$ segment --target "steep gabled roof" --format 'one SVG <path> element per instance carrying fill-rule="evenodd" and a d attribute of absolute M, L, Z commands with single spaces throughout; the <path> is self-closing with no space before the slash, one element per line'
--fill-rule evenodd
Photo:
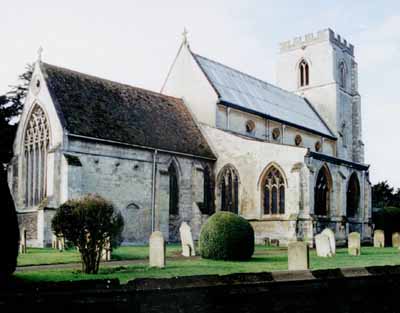
<path fill-rule="evenodd" d="M 321 135 L 334 139 L 336 139 L 334 135 L 329 128 L 309 102 L 304 98 L 241 72 L 217 62 L 193 53 L 195 59 L 219 96 L 219 101 L 235 108 L 240 109 L 291 125 Z"/>
<path fill-rule="evenodd" d="M 71 134 L 96 138 L 128 144 L 137 145 L 183 153 L 207 158 L 216 159 L 213 153 L 182 100 L 150 91 L 103 79 L 41 62 L 41 67 L 52 98 L 64 127 Z"/>

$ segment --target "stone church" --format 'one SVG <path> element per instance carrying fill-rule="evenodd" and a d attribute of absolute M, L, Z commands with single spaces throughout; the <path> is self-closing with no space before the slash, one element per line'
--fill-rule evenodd
<path fill-rule="evenodd" d="M 9 180 L 18 212 L 20 227 L 27 231 L 28 245 L 42 247 L 51 243 L 51 220 L 57 207 L 69 199 L 89 193 L 96 193 L 110 200 L 124 216 L 125 224 L 123 235 L 125 244 L 146 243 L 152 230 L 160 230 L 169 242 L 179 240 L 178 229 L 182 221 L 189 222 L 196 240 L 203 222 L 216 211 L 230 211 L 249 220 L 254 228 L 257 242 L 262 243 L 269 239 L 277 239 L 283 246 L 290 240 L 302 239 L 312 244 L 314 236 L 327 226 L 333 230 L 339 243 L 345 243 L 348 233 L 359 231 L 363 241 L 371 241 L 371 185 L 369 181 L 369 166 L 364 164 L 364 147 L 361 129 L 361 104 L 357 81 L 358 75 L 353 46 L 329 29 L 281 43 L 278 61 L 276 86 L 193 52 L 185 37 L 159 93 L 118 83 L 37 61 L 14 144 L 14 156 L 8 167 Z"/>

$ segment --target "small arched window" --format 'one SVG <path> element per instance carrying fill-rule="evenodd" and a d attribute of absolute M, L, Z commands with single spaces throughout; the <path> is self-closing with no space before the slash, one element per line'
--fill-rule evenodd
<path fill-rule="evenodd" d="M 33 110 L 28 121 L 25 133 L 24 146 L 25 170 L 25 205 L 28 207 L 38 205 L 46 196 L 47 166 L 47 153 L 49 145 L 49 126 L 44 110 L 38 105 L 36 105 Z"/>
<path fill-rule="evenodd" d="M 345 63 L 342 61 L 339 66 L 339 73 L 340 77 L 339 78 L 340 82 L 340 86 L 341 88 L 345 88 L 346 86 L 346 81 L 347 71 Z"/>
<path fill-rule="evenodd" d="M 308 86 L 309 84 L 309 66 L 307 62 L 303 59 L 299 64 L 299 77 L 300 87 Z"/>
<path fill-rule="evenodd" d="M 168 169 L 169 179 L 169 214 L 172 215 L 178 215 L 179 213 L 179 209 L 178 205 L 179 199 L 179 192 L 178 181 L 177 172 L 175 167 L 173 163 L 172 162 Z"/>
<path fill-rule="evenodd" d="M 219 175 L 219 184 L 218 184 L 220 191 L 220 195 L 221 211 L 228 211 L 233 213 L 238 214 L 239 202 L 239 179 L 237 171 L 231 166 L 226 166 Z"/>
<path fill-rule="evenodd" d="M 274 214 L 285 214 L 285 183 L 282 175 L 280 171 L 276 167 L 272 166 L 266 173 L 263 182 L 262 187 L 264 191 L 263 194 L 263 210 L 265 215 Z"/>

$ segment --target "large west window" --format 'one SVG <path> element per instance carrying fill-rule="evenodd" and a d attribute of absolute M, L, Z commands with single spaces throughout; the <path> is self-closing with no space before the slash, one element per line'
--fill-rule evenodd
<path fill-rule="evenodd" d="M 267 171 L 262 182 L 262 196 L 263 212 L 265 215 L 274 214 L 285 214 L 285 182 L 282 174 L 275 166 L 271 166 Z"/>
<path fill-rule="evenodd" d="M 27 124 L 25 133 L 24 146 L 25 172 L 25 205 L 28 207 L 37 205 L 46 197 L 47 165 L 47 153 L 49 145 L 49 125 L 44 110 L 37 104 L 32 111 Z"/>

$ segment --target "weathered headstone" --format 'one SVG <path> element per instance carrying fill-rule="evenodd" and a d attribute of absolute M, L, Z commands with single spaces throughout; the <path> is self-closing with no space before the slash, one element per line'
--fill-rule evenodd
<path fill-rule="evenodd" d="M 383 248 L 385 245 L 385 238 L 384 231 L 382 230 L 375 230 L 374 232 L 374 236 L 373 240 L 374 244 L 374 247 L 379 248 Z"/>
<path fill-rule="evenodd" d="M 361 249 L 360 234 L 357 232 L 353 232 L 348 235 L 348 251 L 349 255 L 358 256 L 361 254 Z"/>
<path fill-rule="evenodd" d="M 182 255 L 186 257 L 195 256 L 195 251 L 193 239 L 190 226 L 185 222 L 182 222 L 182 223 L 179 230 L 180 232 L 181 241 L 182 247 Z"/>
<path fill-rule="evenodd" d="M 156 267 L 161 268 L 165 267 L 166 261 L 166 247 L 164 239 L 162 234 L 160 231 L 156 231 L 151 234 L 149 242 L 149 266 L 152 267 Z"/>
<path fill-rule="evenodd" d="M 22 255 L 23 254 L 27 253 L 27 232 L 25 228 L 23 228 L 20 233 L 20 236 L 19 251 Z"/>
<path fill-rule="evenodd" d="M 296 241 L 292 242 L 289 242 L 288 247 L 288 270 L 305 270 L 309 269 L 309 248 L 307 244 L 307 243 L 300 241 Z"/>
<path fill-rule="evenodd" d="M 332 257 L 331 244 L 328 236 L 324 234 L 319 234 L 315 236 L 315 244 L 316 248 L 317 256 L 322 257 Z"/>
<path fill-rule="evenodd" d="M 400 248 L 400 233 L 398 232 L 396 232 L 392 234 L 392 246 L 398 248 Z"/>
<path fill-rule="evenodd" d="M 103 247 L 101 259 L 106 262 L 111 261 L 111 245 L 110 238 L 108 237 L 105 242 L 105 243 Z"/>
<path fill-rule="evenodd" d="M 320 233 L 328 236 L 330 243 L 331 252 L 333 256 L 336 254 L 336 243 L 335 236 L 334 232 L 330 229 L 328 228 L 326 228 Z"/>

